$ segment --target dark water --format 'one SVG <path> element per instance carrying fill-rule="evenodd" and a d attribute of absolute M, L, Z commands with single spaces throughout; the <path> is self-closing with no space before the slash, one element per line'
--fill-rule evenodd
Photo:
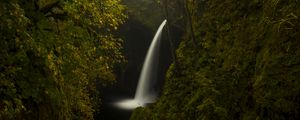
<path fill-rule="evenodd" d="M 125 99 L 128 98 L 128 94 L 119 94 L 123 92 L 121 92 L 117 93 L 117 91 L 113 91 L 116 93 L 111 93 L 110 95 L 106 94 L 103 99 L 103 103 L 101 107 L 101 113 L 99 117 L 100 120 L 127 120 L 129 119 L 132 112 L 132 110 L 127 110 L 121 109 L 115 106 L 114 103 L 121 99 Z M 119 88 L 114 88 L 117 89 Z"/>
<path fill-rule="evenodd" d="M 100 115 L 100 119 L 104 118 L 102 119 L 106 120 L 127 120 L 129 119 L 132 112 L 132 110 L 123 110 L 115 108 L 114 107 L 107 104 L 103 106 L 105 110 L 103 113 L 103 114 L 102 118 Z"/>

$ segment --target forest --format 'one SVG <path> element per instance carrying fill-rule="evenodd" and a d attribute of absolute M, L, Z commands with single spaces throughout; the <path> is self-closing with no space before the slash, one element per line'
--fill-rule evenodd
<path fill-rule="evenodd" d="M 125 61 L 121 51 L 122 47 L 122 40 L 114 36 L 113 32 L 118 26 L 124 22 L 127 16 L 124 14 L 125 6 L 120 4 L 120 0 L 97 0 L 93 1 L 89 0 L 1 0 L 0 7 L 0 43 L 1 48 L 0 67 L 1 74 L 0 77 L 0 119 L 6 120 L 11 119 L 26 119 L 30 120 L 39 119 L 44 120 L 93 119 L 93 115 L 97 110 L 101 101 L 97 87 L 112 84 L 115 80 L 115 76 L 112 69 Z"/>
<path fill-rule="evenodd" d="M 161 0 L 165 4 L 170 18 L 174 17 L 171 11 L 182 10 L 183 16 L 186 22 L 185 29 L 179 45 L 175 53 L 175 57 L 165 76 L 165 82 L 162 93 L 157 102 L 150 106 L 137 108 L 131 116 L 131 120 L 225 120 L 295 120 L 300 118 L 300 48 L 300 35 L 299 31 L 300 27 L 300 1 L 294 0 L 189 0 L 185 1 L 179 0 Z"/>
<path fill-rule="evenodd" d="M 165 50 L 160 65 L 159 75 L 162 79 L 161 91 L 156 101 L 146 106 L 138 107 L 130 112 L 130 118 L 122 118 L 133 120 L 296 120 L 300 119 L 300 0 L 0 0 L 0 120 L 82 120 L 105 119 L 100 116 L 107 113 L 104 106 L 106 94 L 113 94 L 109 89 L 103 89 L 118 84 L 128 84 L 129 92 L 137 88 L 131 84 L 136 77 L 126 76 L 132 81 L 125 81 L 120 79 L 141 66 L 136 60 L 143 60 L 144 52 L 140 51 L 147 41 L 140 38 L 150 37 L 161 21 L 165 19 L 168 21 L 162 34 L 163 44 L 168 44 L 169 50 Z M 136 33 L 131 33 L 134 27 Z M 130 48 L 135 52 L 128 52 Z"/>

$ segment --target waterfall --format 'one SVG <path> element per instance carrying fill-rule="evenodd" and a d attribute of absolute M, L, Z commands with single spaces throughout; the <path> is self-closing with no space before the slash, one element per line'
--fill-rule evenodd
<path fill-rule="evenodd" d="M 139 79 L 138 84 L 135 95 L 134 99 L 128 100 L 124 100 L 120 102 L 117 103 L 117 106 L 124 108 L 131 109 L 135 108 L 139 106 L 145 106 L 145 104 L 154 102 L 156 98 L 156 94 L 153 90 L 153 85 L 157 78 L 157 68 L 158 64 L 159 48 L 162 31 L 167 21 L 168 20 L 164 20 L 159 27 L 152 41 L 147 53 L 142 69 Z"/>
<path fill-rule="evenodd" d="M 152 81 L 157 80 L 155 71 L 157 71 L 158 62 L 159 50 L 160 40 L 163 28 L 165 26 L 166 22 L 166 20 L 164 20 L 158 29 L 156 33 L 148 50 L 143 66 L 140 76 L 136 92 L 135 97 L 136 100 L 140 102 L 140 104 L 142 104 L 154 102 L 155 96 L 155 92 L 154 94 L 151 90 L 151 88 L 153 88 Z"/>

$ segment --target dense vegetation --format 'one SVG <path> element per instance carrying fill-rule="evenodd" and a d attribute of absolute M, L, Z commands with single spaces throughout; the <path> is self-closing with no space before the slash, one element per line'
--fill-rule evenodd
<path fill-rule="evenodd" d="M 125 6 L 121 5 L 119 0 L 1 0 L 0 3 L 0 90 L 0 120 L 15 119 L 53 119 L 63 120 L 74 119 L 93 119 L 93 114 L 97 112 L 99 101 L 99 95 L 96 86 L 101 86 L 112 83 L 116 77 L 113 73 L 114 66 L 122 63 L 124 59 L 120 51 L 122 48 L 122 40 L 113 36 L 112 31 L 116 30 L 119 25 L 123 23 L 126 17 L 124 13 Z"/>
<path fill-rule="evenodd" d="M 155 31 L 157 27 L 161 22 L 163 18 L 162 19 L 162 14 L 161 9 L 159 6 L 159 4 L 156 4 L 155 0 L 122 0 L 122 1 L 127 7 L 127 13 L 129 14 L 129 18 L 136 19 L 138 20 L 135 22 L 140 22 L 147 27 L 152 30 Z M 122 33 L 125 34 L 127 33 Z M 141 41 L 143 41 L 142 39 Z"/>
<path fill-rule="evenodd" d="M 130 119 L 135 120 L 155 119 L 172 120 L 192 120 L 196 119 L 207 120 L 237 119 L 252 120 L 279 120 L 286 119 L 293 120 L 300 119 L 300 46 L 300 19 L 300 1 L 296 0 L 172 0 L 160 0 L 163 4 L 167 3 L 166 8 L 173 13 L 175 8 L 179 12 L 185 9 L 184 16 L 182 21 L 187 21 L 185 33 L 176 52 L 176 58 L 167 73 L 162 95 L 156 103 L 144 108 L 137 108 Z M 169 21 L 176 18 L 173 16 L 169 16 Z M 175 4 L 182 7 L 167 6 Z M 179 4 L 183 1 L 186 4 Z"/>

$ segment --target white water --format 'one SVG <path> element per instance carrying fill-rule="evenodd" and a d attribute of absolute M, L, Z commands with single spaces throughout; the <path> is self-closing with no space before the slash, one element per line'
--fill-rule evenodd
<path fill-rule="evenodd" d="M 156 79 L 158 60 L 159 51 L 159 47 L 162 31 L 167 21 L 165 20 L 164 20 L 159 27 L 156 33 L 148 50 L 143 66 L 140 76 L 137 88 L 134 99 L 125 100 L 121 101 L 116 104 L 117 106 L 126 109 L 133 109 L 140 106 L 144 106 L 148 103 L 152 103 L 154 102 L 156 98 L 156 94 L 153 89 L 154 86 L 153 85 Z"/>

